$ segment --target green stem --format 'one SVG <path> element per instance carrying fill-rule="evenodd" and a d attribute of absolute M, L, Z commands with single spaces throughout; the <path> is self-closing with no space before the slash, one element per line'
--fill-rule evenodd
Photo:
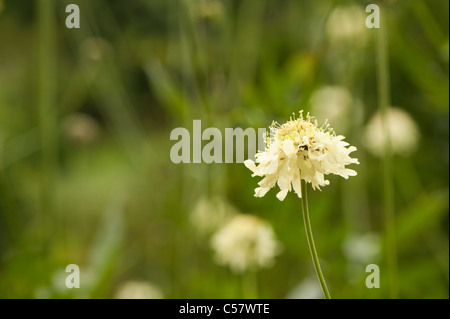
<path fill-rule="evenodd" d="M 257 277 L 256 270 L 249 270 L 242 275 L 243 293 L 244 300 L 245 299 L 258 299 L 258 292 Z"/>
<path fill-rule="evenodd" d="M 377 31 L 376 53 L 377 63 L 378 99 L 380 112 L 382 116 L 382 124 L 384 135 L 384 148 L 382 161 L 383 191 L 383 206 L 385 229 L 385 246 L 387 257 L 390 297 L 393 298 L 398 298 L 397 269 L 397 258 L 395 232 L 395 225 L 393 187 L 392 183 L 393 171 L 390 136 L 388 120 L 388 113 L 390 105 L 390 87 L 389 70 L 388 45 L 386 36 L 387 20 L 387 12 L 383 9 L 380 14 L 384 19 L 384 23 Z"/>
<path fill-rule="evenodd" d="M 45 236 L 48 244 L 51 236 L 55 229 L 51 226 L 55 218 L 54 213 L 55 209 L 54 205 L 55 189 L 54 183 L 57 161 L 57 135 L 56 84 L 56 48 L 55 31 L 57 27 L 55 24 L 54 13 L 55 5 L 53 0 L 39 0 L 37 4 L 38 46 L 38 97 L 37 101 L 39 110 L 39 121 L 41 152 L 42 178 L 42 197 L 40 222 L 42 223 L 41 227 L 41 231 Z"/>
<path fill-rule="evenodd" d="M 301 200 L 302 204 L 302 210 L 307 240 L 309 248 L 312 258 L 316 273 L 320 282 L 322 290 L 324 295 L 327 299 L 332 299 L 329 292 L 321 269 L 319 260 L 315 246 L 309 216 L 307 196 L 307 186 L 306 182 L 302 179 L 302 196 Z"/>

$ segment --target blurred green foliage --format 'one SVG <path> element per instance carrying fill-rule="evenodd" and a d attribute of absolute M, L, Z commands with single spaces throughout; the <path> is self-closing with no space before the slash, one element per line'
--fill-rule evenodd
<path fill-rule="evenodd" d="M 299 200 L 293 193 L 280 203 L 272 190 L 263 198 L 252 197 L 257 182 L 243 164 L 173 164 L 170 160 L 170 131 L 177 126 L 191 129 L 193 119 L 202 119 L 202 127 L 268 127 L 274 119 L 282 123 L 294 112 L 311 110 L 311 97 L 318 88 L 331 85 L 345 88 L 360 105 L 353 103 L 348 116 L 350 124 L 345 139 L 358 147 L 358 176 L 347 180 L 330 176 L 331 186 L 309 194 L 310 211 L 316 243 L 331 294 L 336 298 L 387 298 L 384 252 L 364 261 L 352 259 L 344 249 L 349 239 L 371 233 L 383 239 L 381 160 L 367 151 L 363 129 L 378 108 L 374 35 L 378 30 L 351 24 L 351 36 L 338 34 L 350 23 L 348 17 L 333 26 L 330 22 L 341 8 L 356 8 L 366 17 L 364 1 L 247 0 L 95 1 L 16 1 L 0 0 L 0 298 L 112 298 L 122 283 L 131 280 L 149 281 L 159 287 L 167 298 L 242 298 L 241 277 L 215 264 L 207 236 L 198 232 L 189 217 L 199 198 L 219 196 L 243 213 L 252 213 L 270 222 L 284 247 L 273 268 L 258 271 L 259 296 L 263 298 L 285 298 L 303 279 L 315 278 L 303 228 Z M 382 1 L 388 15 L 380 21 L 388 30 L 392 104 L 408 112 L 417 124 L 420 132 L 419 147 L 410 155 L 395 155 L 393 179 L 401 298 L 449 298 L 448 238 L 449 92 L 449 3 L 443 0 Z M 365 266 L 371 262 L 381 266 L 381 289 L 365 288 Z M 81 267 L 81 289 L 65 289 L 65 266 L 74 263 Z M 78 3 L 81 13 L 81 29 L 66 29 L 66 4 Z"/>

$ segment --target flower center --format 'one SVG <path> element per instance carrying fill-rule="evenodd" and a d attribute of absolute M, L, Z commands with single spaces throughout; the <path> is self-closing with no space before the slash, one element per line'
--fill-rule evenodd
<path fill-rule="evenodd" d="M 280 126 L 277 131 L 275 136 L 275 140 L 281 141 L 288 140 L 292 140 L 295 144 L 300 145 L 304 145 L 310 137 L 314 137 L 318 128 L 315 124 L 309 121 L 302 120 L 298 118 L 297 120 L 289 121 Z"/>

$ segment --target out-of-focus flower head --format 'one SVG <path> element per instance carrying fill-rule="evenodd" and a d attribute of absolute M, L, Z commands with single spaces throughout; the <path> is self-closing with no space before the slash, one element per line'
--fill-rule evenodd
<path fill-rule="evenodd" d="M 274 122 L 270 128 L 270 134 L 267 138 L 265 151 L 256 154 L 256 162 L 258 166 L 251 160 L 247 160 L 243 163 L 253 172 L 253 176 L 263 176 L 264 178 L 258 183 L 260 187 L 255 189 L 255 197 L 262 197 L 277 183 L 281 190 L 277 195 L 278 200 L 284 200 L 288 192 L 292 190 L 301 198 L 301 178 L 312 184 L 313 189 L 328 185 L 329 181 L 323 177 L 328 174 L 335 174 L 346 178 L 357 175 L 356 171 L 346 168 L 351 163 L 359 164 L 358 160 L 349 156 L 356 148 L 343 141 L 345 137 L 341 135 L 336 135 L 327 123 L 319 127 L 316 119 L 308 115 L 304 119 L 301 111 L 298 119 L 292 118 L 287 122 L 281 125 Z"/>
<path fill-rule="evenodd" d="M 108 41 L 103 38 L 99 37 L 89 37 L 82 42 L 80 46 L 80 52 L 82 57 L 88 61 L 93 62 L 101 60 L 105 55 L 109 54 L 112 50 L 112 48 Z"/>
<path fill-rule="evenodd" d="M 159 287 L 158 287 L 152 283 L 145 281 L 128 281 L 121 285 L 118 289 L 115 295 L 115 299 L 163 299 L 163 294 Z"/>
<path fill-rule="evenodd" d="M 365 45 L 367 41 L 367 30 L 365 22 L 366 18 L 365 10 L 360 6 L 354 4 L 346 6 L 339 6 L 333 9 L 327 21 L 326 28 L 326 33 L 330 41 L 334 45 L 348 45 L 359 46 L 361 47 Z"/>
<path fill-rule="evenodd" d="M 82 267 L 80 273 L 81 273 L 80 277 L 79 286 L 77 289 L 68 289 L 66 282 L 68 278 L 68 274 L 65 268 L 60 268 L 55 271 L 52 276 L 51 280 L 47 286 L 41 286 L 37 288 L 34 292 L 34 298 L 41 299 L 70 298 L 71 299 L 86 299 L 90 298 L 90 293 L 93 289 L 95 282 L 94 274 L 91 268 L 87 267 Z"/>
<path fill-rule="evenodd" d="M 75 113 L 68 116 L 63 122 L 62 129 L 65 136 L 68 140 L 75 144 L 80 145 L 88 145 L 96 141 L 100 134 L 100 130 L 99 126 L 97 122 L 94 118 L 87 114 L 81 113 Z"/>
<path fill-rule="evenodd" d="M 338 86 L 323 86 L 316 90 L 312 95 L 310 100 L 311 106 L 311 112 L 320 120 L 328 119 L 330 123 L 333 123 L 334 129 L 344 134 L 348 132 L 350 128 L 361 124 L 363 117 L 363 107 L 362 102 L 352 96 L 352 95 L 346 88 Z"/>
<path fill-rule="evenodd" d="M 190 2 L 193 6 L 194 13 L 197 18 L 212 21 L 221 19 L 224 13 L 223 5 L 221 1 L 215 0 L 196 0 Z"/>
<path fill-rule="evenodd" d="M 375 264 L 379 262 L 381 249 L 381 242 L 379 234 L 375 233 L 367 233 L 363 234 L 351 234 L 347 237 L 342 246 L 343 253 L 348 261 L 346 274 L 349 281 L 355 283 L 359 282 L 366 274 L 360 270 L 363 269 L 370 264 Z"/>
<path fill-rule="evenodd" d="M 287 294 L 286 299 L 323 299 L 324 296 L 320 285 L 317 279 L 311 276 L 304 279 Z"/>
<path fill-rule="evenodd" d="M 237 209 L 233 207 L 230 203 L 219 197 L 211 197 L 213 198 L 201 197 L 197 202 L 194 208 L 191 212 L 189 217 L 192 225 L 197 229 L 200 234 L 209 234 L 215 231 L 226 222 L 231 218 L 238 213 Z"/>
<path fill-rule="evenodd" d="M 344 254 L 350 262 L 364 264 L 373 263 L 378 261 L 381 249 L 381 245 L 379 235 L 375 233 L 368 233 L 360 235 L 351 235 L 344 241 L 342 249 Z"/>
<path fill-rule="evenodd" d="M 405 111 L 396 107 L 392 107 L 388 109 L 387 116 L 387 122 L 389 133 L 390 144 L 392 153 L 407 156 L 413 153 L 417 148 L 420 137 L 418 126 L 409 114 Z M 365 130 L 365 144 L 371 153 L 376 156 L 382 156 L 384 148 L 385 134 L 383 127 L 382 117 L 380 112 L 378 110 L 368 123 Z"/>
<path fill-rule="evenodd" d="M 233 272 L 240 273 L 250 270 L 269 267 L 273 265 L 275 256 L 280 254 L 281 246 L 275 237 L 274 231 L 269 223 L 255 216 L 244 214 L 236 216 L 220 229 L 212 238 L 211 244 L 216 256 L 216 260 L 219 264 L 229 266 Z"/>

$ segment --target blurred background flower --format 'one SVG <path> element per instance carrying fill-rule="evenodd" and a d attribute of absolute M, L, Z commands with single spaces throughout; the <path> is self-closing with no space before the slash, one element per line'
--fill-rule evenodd
<path fill-rule="evenodd" d="M 367 233 L 362 235 L 350 234 L 343 244 L 343 251 L 348 260 L 355 263 L 359 263 L 365 265 L 375 263 L 377 263 L 380 257 L 381 248 L 381 244 L 380 239 L 378 234 L 371 233 Z"/>
<path fill-rule="evenodd" d="M 214 197 L 210 198 L 202 197 L 197 202 L 190 215 L 190 221 L 193 226 L 199 233 L 204 235 L 210 234 L 215 231 L 238 213 L 237 209 L 232 206 L 231 204 L 219 197 Z"/>
<path fill-rule="evenodd" d="M 310 99 L 311 107 L 311 113 L 318 119 L 319 123 L 324 123 L 326 119 L 332 126 L 335 131 L 342 135 L 346 134 L 351 130 L 349 129 L 357 127 L 362 124 L 364 113 L 364 107 L 362 102 L 352 96 L 350 92 L 346 88 L 338 86 L 323 86 L 313 92 Z"/>
<path fill-rule="evenodd" d="M 366 44 L 368 37 L 368 30 L 365 25 L 366 15 L 363 7 L 354 3 L 348 5 L 335 7 L 331 12 L 327 21 L 326 29 L 327 35 L 331 43 L 338 46 L 343 45 L 363 46 Z"/>
<path fill-rule="evenodd" d="M 217 263 L 229 266 L 233 272 L 240 273 L 250 270 L 269 267 L 273 265 L 275 256 L 279 254 L 281 248 L 280 244 L 275 237 L 272 227 L 266 222 L 253 215 L 240 214 L 236 216 L 228 223 L 223 226 L 212 238 L 211 244 L 216 256 Z"/>
<path fill-rule="evenodd" d="M 218 0 L 196 0 L 191 3 L 194 8 L 194 12 L 197 17 L 201 19 L 213 20 L 217 20 L 221 19 L 224 13 L 224 8 L 222 2 Z"/>
<path fill-rule="evenodd" d="M 286 299 L 323 299 L 324 295 L 321 288 L 319 283 L 314 274 L 310 276 L 305 278 L 299 283 L 286 295 Z"/>
<path fill-rule="evenodd" d="M 86 114 L 79 113 L 70 115 L 65 119 L 63 121 L 63 134 L 68 140 L 74 144 L 79 145 L 88 145 L 94 142 L 98 139 L 100 134 L 100 130 L 99 126 L 95 120 L 90 116 Z"/>
<path fill-rule="evenodd" d="M 389 133 L 389 137 L 391 148 L 393 153 L 403 156 L 409 156 L 416 150 L 419 144 L 420 135 L 418 127 L 416 123 L 408 113 L 397 107 L 389 107 L 387 114 L 387 122 Z M 367 124 L 365 132 L 365 145 L 372 154 L 376 156 L 382 156 L 384 147 L 385 135 L 383 127 L 381 114 L 378 110 Z"/>
<path fill-rule="evenodd" d="M 145 281 L 127 281 L 120 286 L 117 291 L 115 295 L 115 299 L 163 299 L 163 294 L 159 288 L 153 284 L 149 282 Z"/>

